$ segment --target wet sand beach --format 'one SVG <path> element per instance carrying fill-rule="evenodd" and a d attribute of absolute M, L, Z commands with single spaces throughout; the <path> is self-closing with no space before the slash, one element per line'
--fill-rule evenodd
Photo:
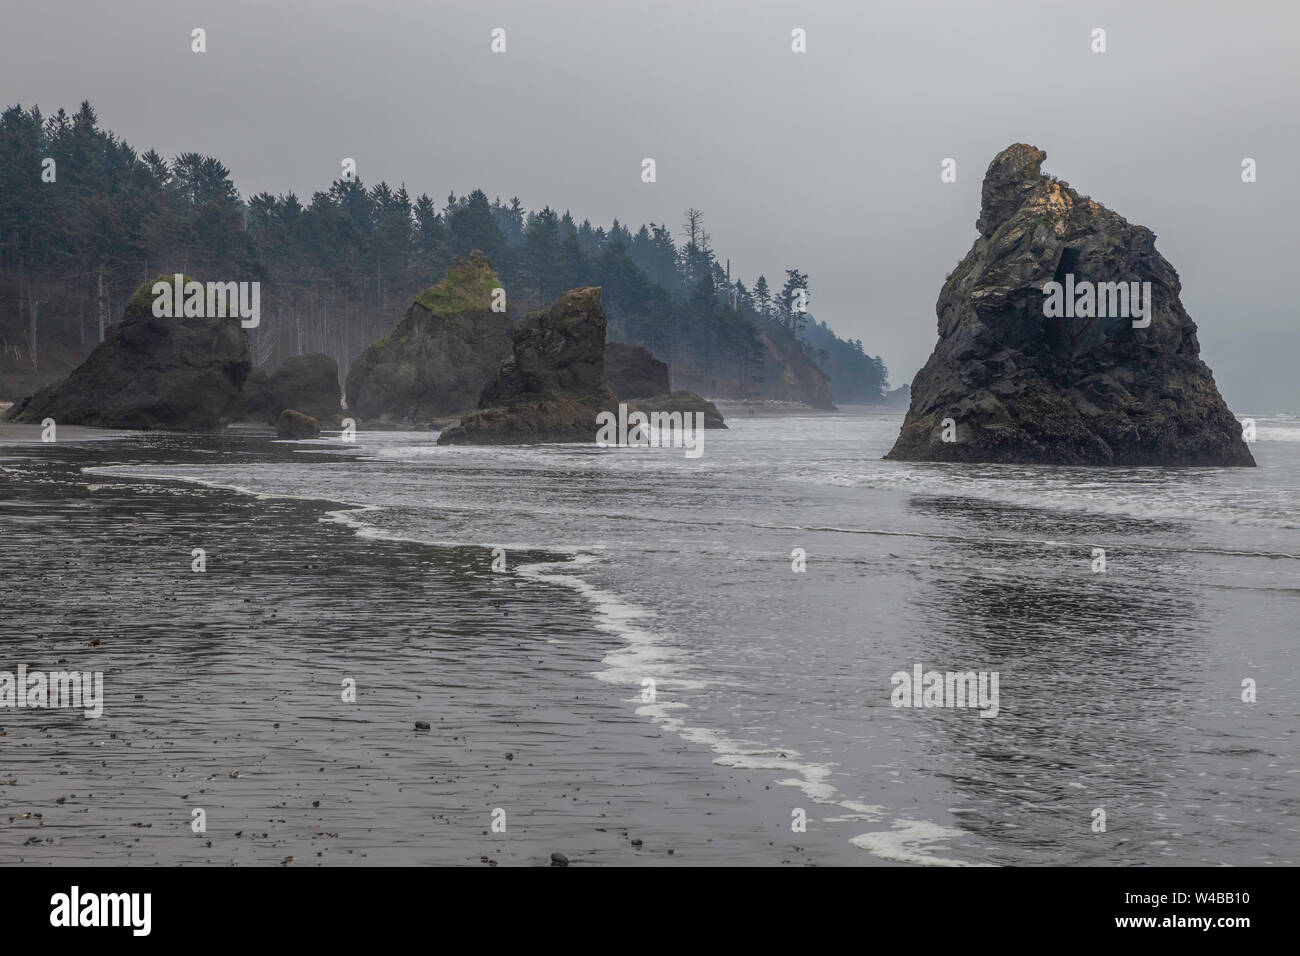
<path fill-rule="evenodd" d="M 302 452 L 255 435 L 214 438 L 144 435 L 92 442 L 103 433 L 62 431 L 58 444 L 32 443 L 33 435 L 7 426 L 0 443 L 0 669 L 103 671 L 106 702 L 99 720 L 68 710 L 0 708 L 0 864 L 548 864 L 556 851 L 574 864 L 809 864 L 836 858 L 871 863 L 828 834 L 791 834 L 791 795 L 747 772 L 715 766 L 706 747 L 686 743 L 637 714 L 639 700 L 591 675 L 619 640 L 595 626 L 587 603 L 565 588 L 492 570 L 490 552 L 364 538 L 325 517 L 337 504 L 254 496 L 174 482 L 134 481 L 83 474 L 82 467 L 145 462 L 265 461 Z M 356 704 L 342 700 L 344 679 L 356 681 Z M 320 468 L 349 468 L 347 460 L 321 455 Z M 206 571 L 191 571 L 195 548 L 205 549 Z M 206 832 L 192 832 L 195 809 L 206 814 Z M 493 810 L 504 810 L 505 833 L 493 832 Z"/>
<path fill-rule="evenodd" d="M 916 465 L 881 460 L 898 433 L 900 414 L 851 411 L 733 420 L 692 460 L 676 449 L 605 449 L 586 444 L 442 448 L 433 434 L 358 431 L 355 440 L 274 441 L 265 429 L 230 429 L 220 438 L 62 429 L 51 445 L 34 429 L 0 428 L 0 671 L 103 671 L 105 714 L 0 707 L 0 863 L 548 865 L 554 851 L 579 864 L 1236 865 L 1293 865 L 1296 855 L 1294 703 L 1300 675 L 1294 640 L 1300 561 L 1295 512 L 1300 423 L 1259 417 L 1258 469 L 1106 469 Z M 997 714 L 964 706 L 898 707 L 894 676 L 917 668 L 999 675 Z M 194 548 L 206 551 L 206 571 L 191 571 Z M 206 812 L 206 833 L 190 830 L 196 809 Z M 356 681 L 356 703 L 342 700 L 345 679 Z"/>

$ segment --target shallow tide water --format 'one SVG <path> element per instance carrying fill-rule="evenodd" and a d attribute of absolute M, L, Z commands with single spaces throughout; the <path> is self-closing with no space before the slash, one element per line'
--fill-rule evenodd
<path fill-rule="evenodd" d="M 1298 858 L 1296 708 L 1300 683 L 1300 423 L 1258 417 L 1257 469 L 1099 469 L 907 464 L 883 461 L 900 416 L 849 410 L 841 414 L 731 419 L 694 460 L 675 449 L 437 447 L 430 433 L 359 433 L 357 440 L 280 443 L 237 430 L 221 440 L 149 435 L 66 447 L 5 446 L 0 525 L 6 586 L 3 666 L 106 663 L 109 704 L 101 721 L 57 712 L 0 711 L 0 860 L 220 862 L 543 862 L 557 849 L 578 863 L 1291 864 Z M 921 670 L 997 673 L 997 716 L 968 707 L 893 707 L 893 674 Z M 193 807 L 207 808 L 208 834 L 190 830 Z M 357 680 L 358 703 L 339 700 L 340 680 Z M 191 572 L 191 548 L 206 548 L 208 571 Z"/>

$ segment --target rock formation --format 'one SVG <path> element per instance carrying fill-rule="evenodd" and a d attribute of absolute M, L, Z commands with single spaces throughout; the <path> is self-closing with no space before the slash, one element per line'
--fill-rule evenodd
<path fill-rule="evenodd" d="M 800 402 L 822 410 L 837 410 L 833 402 L 830 378 L 798 348 L 798 342 L 787 333 L 779 330 L 766 331 L 760 328 L 759 341 L 764 350 L 763 362 L 752 374 L 758 379 L 757 390 L 745 397 L 759 397 L 777 401 Z"/>
<path fill-rule="evenodd" d="M 267 421 L 267 389 L 270 377 L 265 367 L 257 366 L 251 370 L 243 385 L 239 407 L 233 418 L 239 421 Z"/>
<path fill-rule="evenodd" d="M 722 415 L 713 403 L 690 391 L 679 390 L 674 392 L 627 400 L 629 412 L 640 411 L 644 413 L 659 412 L 693 414 L 697 412 L 704 413 L 703 427 L 712 429 L 727 428 Z M 688 421 L 694 422 L 693 418 Z"/>
<path fill-rule="evenodd" d="M 275 422 L 280 412 L 286 409 L 294 409 L 323 422 L 336 424 L 341 416 L 340 393 L 337 360 L 321 353 L 287 358 L 267 379 L 264 399 L 265 421 Z"/>
<path fill-rule="evenodd" d="M 604 345 L 606 325 L 599 286 L 567 291 L 547 309 L 532 312 L 511 334 L 513 356 L 501 364 L 498 374 L 483 388 L 478 411 L 463 417 L 459 425 L 441 433 L 438 444 L 473 443 L 504 444 L 539 442 L 595 441 L 597 413 L 616 407 L 617 401 L 604 372 Z"/>
<path fill-rule="evenodd" d="M 604 369 L 613 390 L 621 401 L 637 397 L 665 395 L 671 391 L 668 365 L 656 358 L 648 349 L 641 346 L 613 342 L 605 344 L 604 357 Z"/>
<path fill-rule="evenodd" d="M 428 419 L 457 415 L 474 408 L 485 383 L 496 373 L 502 361 L 509 358 L 512 320 L 508 312 L 492 312 L 493 294 L 502 285 L 485 254 L 476 250 L 467 259 L 455 258 L 445 278 L 416 297 L 389 337 L 373 342 L 352 366 L 347 377 L 346 392 L 349 411 L 359 418 Z"/>
<path fill-rule="evenodd" d="M 1174 269 L 1155 249 L 1153 232 L 1128 221 L 1039 170 L 1046 153 L 1031 146 L 1015 143 L 992 160 L 984 180 L 977 240 L 945 282 L 937 303 L 939 343 L 912 384 L 910 408 L 888 459 L 1098 465 L 1254 465 L 1239 424 L 1220 397 L 1208 367 L 1200 360 L 1196 327 L 1179 302 L 1180 280 Z M 1078 294 L 1060 309 L 1067 293 Z"/>
<path fill-rule="evenodd" d="M 8 420 L 38 423 L 47 417 L 61 424 L 149 430 L 209 431 L 221 428 L 240 412 L 241 389 L 252 368 L 248 339 L 237 318 L 155 317 L 152 310 L 154 281 L 172 283 L 172 276 L 161 276 L 142 285 L 129 300 L 122 319 L 106 328 L 104 341 L 64 380 L 46 386 L 12 407 L 7 416 Z"/>
<path fill-rule="evenodd" d="M 313 417 L 292 409 L 286 409 L 281 412 L 276 421 L 277 437 L 281 439 L 309 439 L 319 437 L 321 431 L 319 422 Z"/>
<path fill-rule="evenodd" d="M 906 409 L 910 407 L 911 397 L 910 386 L 905 384 L 897 388 L 889 391 L 885 393 L 882 399 L 882 403 L 889 407 Z"/>
<path fill-rule="evenodd" d="M 604 353 L 604 369 L 619 402 L 627 402 L 629 411 L 680 413 L 703 412 L 705 428 L 726 428 L 723 417 L 714 404 L 687 390 L 671 391 L 668 366 L 644 347 L 620 343 L 606 343 Z"/>

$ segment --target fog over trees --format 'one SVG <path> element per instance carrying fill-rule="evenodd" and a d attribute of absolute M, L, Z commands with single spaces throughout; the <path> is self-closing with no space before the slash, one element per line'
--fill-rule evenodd
<path fill-rule="evenodd" d="M 294 194 L 242 196 L 220 158 L 185 151 L 169 160 L 152 150 L 140 152 L 101 125 L 87 101 L 74 114 L 11 106 L 0 117 L 0 371 L 37 381 L 76 364 L 101 337 L 102 324 L 119 319 L 125 299 L 142 283 L 160 273 L 183 272 L 201 280 L 262 282 L 262 325 L 251 333 L 255 361 L 271 366 L 290 356 L 320 351 L 337 358 L 343 371 L 371 340 L 386 335 L 415 293 L 439 280 L 454 257 L 481 248 L 501 275 L 515 315 L 543 306 L 568 288 L 602 285 L 611 339 L 645 345 L 671 365 L 675 383 L 720 396 L 744 397 L 776 362 L 807 360 L 830 376 L 836 402 L 875 401 L 888 386 L 888 369 L 858 341 L 844 341 L 814 317 L 815 290 L 807 272 L 792 267 L 782 276 L 742 280 L 712 245 L 701 209 L 684 210 L 681 223 L 597 225 L 549 205 L 529 211 L 518 197 L 491 199 L 480 189 L 441 202 L 382 181 L 370 187 L 356 177 L 339 178 L 304 202 Z"/>

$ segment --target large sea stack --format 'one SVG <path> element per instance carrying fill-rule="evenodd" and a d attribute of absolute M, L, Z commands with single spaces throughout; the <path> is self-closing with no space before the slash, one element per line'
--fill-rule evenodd
<path fill-rule="evenodd" d="M 420 421 L 456 415 L 474 408 L 483 388 L 510 354 L 511 315 L 506 311 L 493 312 L 494 292 L 502 286 L 488 258 L 477 249 L 467 258 L 455 258 L 445 278 L 416 297 L 389 337 L 374 342 L 350 368 L 346 385 L 348 410 L 360 418 L 404 420 L 409 415 Z"/>
<path fill-rule="evenodd" d="M 438 444 L 478 443 L 513 444 L 537 442 L 594 442 L 597 432 L 596 416 L 600 411 L 615 408 L 618 403 L 603 369 L 606 325 L 599 286 L 569 290 L 547 309 L 533 312 L 511 334 L 513 354 L 483 389 L 479 404 L 481 410 L 464 417 L 458 426 L 442 432 Z"/>
<path fill-rule="evenodd" d="M 1130 222 L 1040 170 L 1047 153 L 1032 146 L 1016 143 L 995 156 L 984 179 L 977 240 L 944 284 L 937 305 L 939 343 L 912 384 L 910 408 L 889 458 L 903 460 L 1102 465 L 1254 466 L 1240 426 L 1220 396 L 1209 368 L 1200 360 L 1196 327 L 1179 300 L 1180 280 L 1174 269 L 1155 249 L 1153 232 Z M 1046 317 L 1044 287 L 1076 292 L 1065 315 Z M 1148 316 L 1136 317 L 1133 301 L 1125 311 L 1120 292 L 1140 292 L 1149 287 Z"/>
<path fill-rule="evenodd" d="M 174 277 L 167 275 L 145 283 L 130 297 L 122 319 L 106 328 L 104 341 L 64 380 L 46 386 L 9 409 L 8 420 L 37 424 L 47 417 L 61 424 L 149 430 L 210 431 L 219 429 L 239 415 L 242 407 L 241 389 L 252 368 L 248 339 L 237 318 L 157 317 L 153 314 L 154 281 L 171 284 Z"/>

